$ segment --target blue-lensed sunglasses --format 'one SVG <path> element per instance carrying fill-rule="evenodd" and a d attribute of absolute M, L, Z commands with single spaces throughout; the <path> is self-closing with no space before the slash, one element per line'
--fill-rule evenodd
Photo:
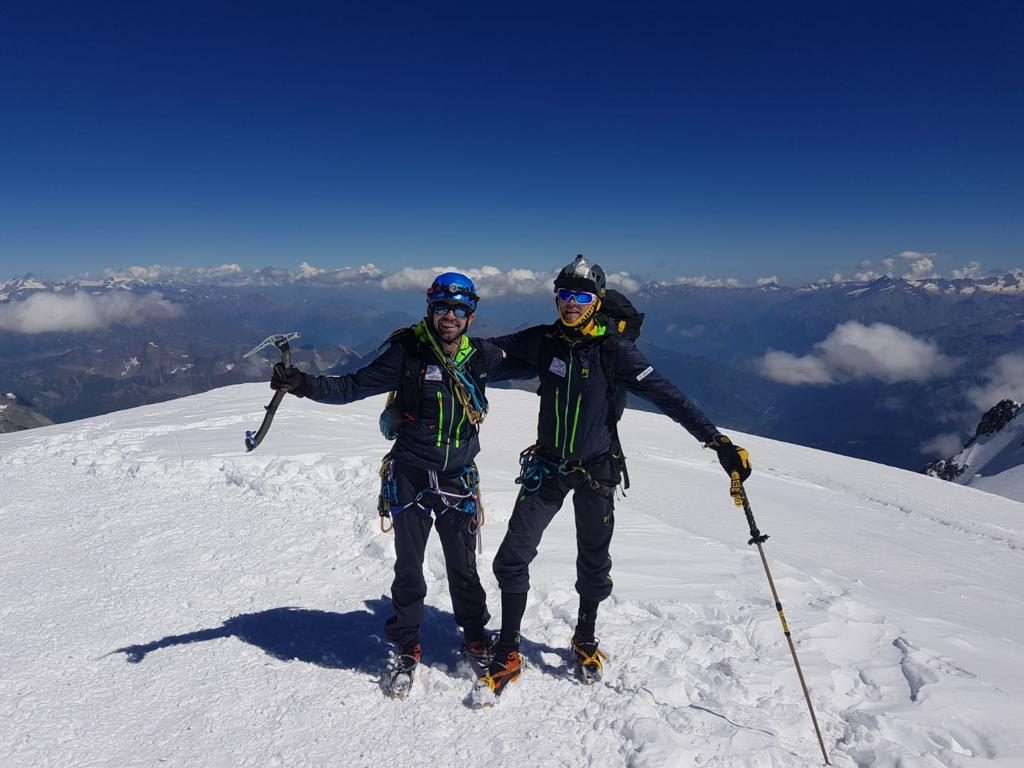
<path fill-rule="evenodd" d="M 455 305 L 442 302 L 436 302 L 429 305 L 429 309 L 433 314 L 441 316 L 447 315 L 449 312 L 453 312 L 457 318 L 464 318 L 473 312 L 469 307 L 461 305 Z"/>
<path fill-rule="evenodd" d="M 562 301 L 567 303 L 573 299 L 577 305 L 588 305 L 594 302 L 597 298 L 595 294 L 583 291 L 578 291 L 565 288 L 561 288 L 556 291 L 557 298 Z"/>

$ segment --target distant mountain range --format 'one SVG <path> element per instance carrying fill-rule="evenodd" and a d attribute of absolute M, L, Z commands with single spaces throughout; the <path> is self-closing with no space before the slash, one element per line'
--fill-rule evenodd
<path fill-rule="evenodd" d="M 984 383 L 986 373 L 1001 356 L 1024 349 L 1024 271 L 995 277 L 913 280 L 885 277 L 870 281 L 843 281 L 792 288 L 772 283 L 755 287 L 708 287 L 650 282 L 628 293 L 647 318 L 639 344 L 655 365 L 721 425 L 916 470 L 927 460 L 921 446 L 941 432 L 967 434 L 980 412 L 966 394 Z M 241 356 L 270 333 L 298 330 L 304 334 L 295 353 L 296 364 L 313 373 L 349 372 L 373 357 L 391 330 L 415 322 L 422 314 L 423 291 L 399 289 L 373 268 L 334 272 L 231 269 L 130 274 L 96 280 L 46 281 L 27 275 L 0 282 L 0 392 L 14 392 L 51 420 L 65 421 L 247 381 L 266 380 L 277 353 L 272 348 L 254 360 Z M 899 381 L 841 375 L 823 386 L 795 386 L 767 379 L 757 362 L 770 350 L 811 358 L 841 323 L 885 324 L 932 344 L 955 365 L 945 374 Z M 509 292 L 507 283 L 490 288 L 485 275 L 478 280 L 484 299 L 473 332 L 484 337 L 555 319 L 549 283 L 539 279 L 533 292 Z M 39 297 L 81 297 L 108 314 L 105 322 L 40 329 L 28 312 L 45 313 Z"/>

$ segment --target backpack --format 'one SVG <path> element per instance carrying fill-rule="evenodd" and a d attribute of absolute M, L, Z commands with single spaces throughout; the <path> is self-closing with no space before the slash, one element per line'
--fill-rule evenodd
<path fill-rule="evenodd" d="M 380 429 L 386 439 L 395 440 L 402 425 L 417 420 L 419 412 L 420 391 L 425 371 L 425 361 L 434 359 L 432 351 L 419 341 L 412 327 L 395 330 L 385 343 L 400 344 L 403 349 L 403 360 L 401 378 L 398 388 L 389 394 L 386 405 L 380 416 Z M 475 351 L 468 361 L 468 370 L 483 396 L 487 375 L 482 345 L 479 339 L 471 338 L 469 340 Z"/>
<path fill-rule="evenodd" d="M 621 337 L 635 342 L 640 335 L 645 317 L 644 313 L 639 313 L 627 297 L 615 289 L 607 289 L 601 305 L 600 313 L 613 322 L 615 329 Z"/>
<path fill-rule="evenodd" d="M 626 296 L 614 289 L 607 289 L 603 299 L 600 312 L 608 321 L 609 331 L 601 342 L 600 355 L 603 372 L 608 383 L 611 403 L 608 426 L 612 437 L 612 459 L 621 475 L 623 490 L 630 488 L 628 472 L 617 429 L 617 425 L 623 414 L 627 398 L 627 392 L 617 387 L 615 379 L 615 362 L 618 345 L 623 338 L 633 342 L 638 339 L 642 330 L 645 315 L 637 310 Z"/>
<path fill-rule="evenodd" d="M 623 338 L 636 343 L 642 330 L 645 315 L 637 310 L 625 295 L 614 289 L 607 289 L 601 307 L 601 312 L 609 322 L 611 331 L 602 342 L 601 351 L 602 366 L 609 384 L 613 406 L 613 417 L 612 428 L 613 434 L 617 440 L 616 427 L 624 412 L 627 395 L 625 391 L 616 389 L 614 378 L 614 361 L 618 343 Z"/>

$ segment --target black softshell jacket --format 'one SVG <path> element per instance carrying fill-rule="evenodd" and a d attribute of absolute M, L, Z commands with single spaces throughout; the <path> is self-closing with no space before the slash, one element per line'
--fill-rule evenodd
<path fill-rule="evenodd" d="M 539 375 L 541 400 L 538 427 L 538 442 L 550 452 L 567 461 L 589 462 L 610 451 L 612 438 L 608 411 L 613 407 L 609 384 L 601 360 L 601 345 L 606 336 L 571 338 L 562 332 L 560 324 L 535 326 L 507 336 L 489 339 L 508 355 L 509 363 L 527 367 Z M 614 372 L 616 389 L 623 388 L 648 400 L 702 442 L 708 442 L 719 432 L 704 414 L 674 385 L 655 371 L 631 341 L 620 337 L 615 342 L 611 368 Z"/>
<path fill-rule="evenodd" d="M 445 473 L 454 473 L 472 464 L 480 449 L 478 427 L 470 422 L 462 406 L 452 392 L 450 374 L 431 354 L 423 353 L 421 361 L 418 412 L 414 421 L 402 425 L 391 454 L 396 461 L 407 461 L 424 469 Z M 351 374 L 339 376 L 305 376 L 306 387 L 302 395 L 318 402 L 342 404 L 397 390 L 403 374 L 405 352 L 401 343 L 392 343 L 373 362 Z M 488 342 L 478 342 L 482 348 L 472 353 L 485 355 L 485 363 L 481 368 L 483 381 L 476 382 L 482 387 L 499 368 L 504 358 L 503 350 Z"/>

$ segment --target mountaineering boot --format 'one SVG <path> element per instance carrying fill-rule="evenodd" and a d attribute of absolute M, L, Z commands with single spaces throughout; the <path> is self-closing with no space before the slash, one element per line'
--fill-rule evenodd
<path fill-rule="evenodd" d="M 480 640 L 467 640 L 464 644 L 462 650 L 464 655 L 469 661 L 478 677 L 486 675 L 493 657 L 493 646 L 490 638 L 485 638 Z"/>
<path fill-rule="evenodd" d="M 489 665 L 474 687 L 473 700 L 476 705 L 485 707 L 493 705 L 504 690 L 506 686 L 518 680 L 522 666 L 522 658 L 517 647 L 510 647 L 499 644 L 495 649 Z"/>
<path fill-rule="evenodd" d="M 421 647 L 419 643 L 414 643 L 400 646 L 397 652 L 390 658 L 382 680 L 382 686 L 386 695 L 392 698 L 401 700 L 407 697 L 411 689 L 416 668 L 420 662 L 421 654 Z"/>
<path fill-rule="evenodd" d="M 574 667 L 581 682 L 588 685 L 598 682 L 602 679 L 604 668 L 603 662 L 609 657 L 599 649 L 599 641 L 594 638 L 585 638 L 574 635 L 570 644 Z"/>

